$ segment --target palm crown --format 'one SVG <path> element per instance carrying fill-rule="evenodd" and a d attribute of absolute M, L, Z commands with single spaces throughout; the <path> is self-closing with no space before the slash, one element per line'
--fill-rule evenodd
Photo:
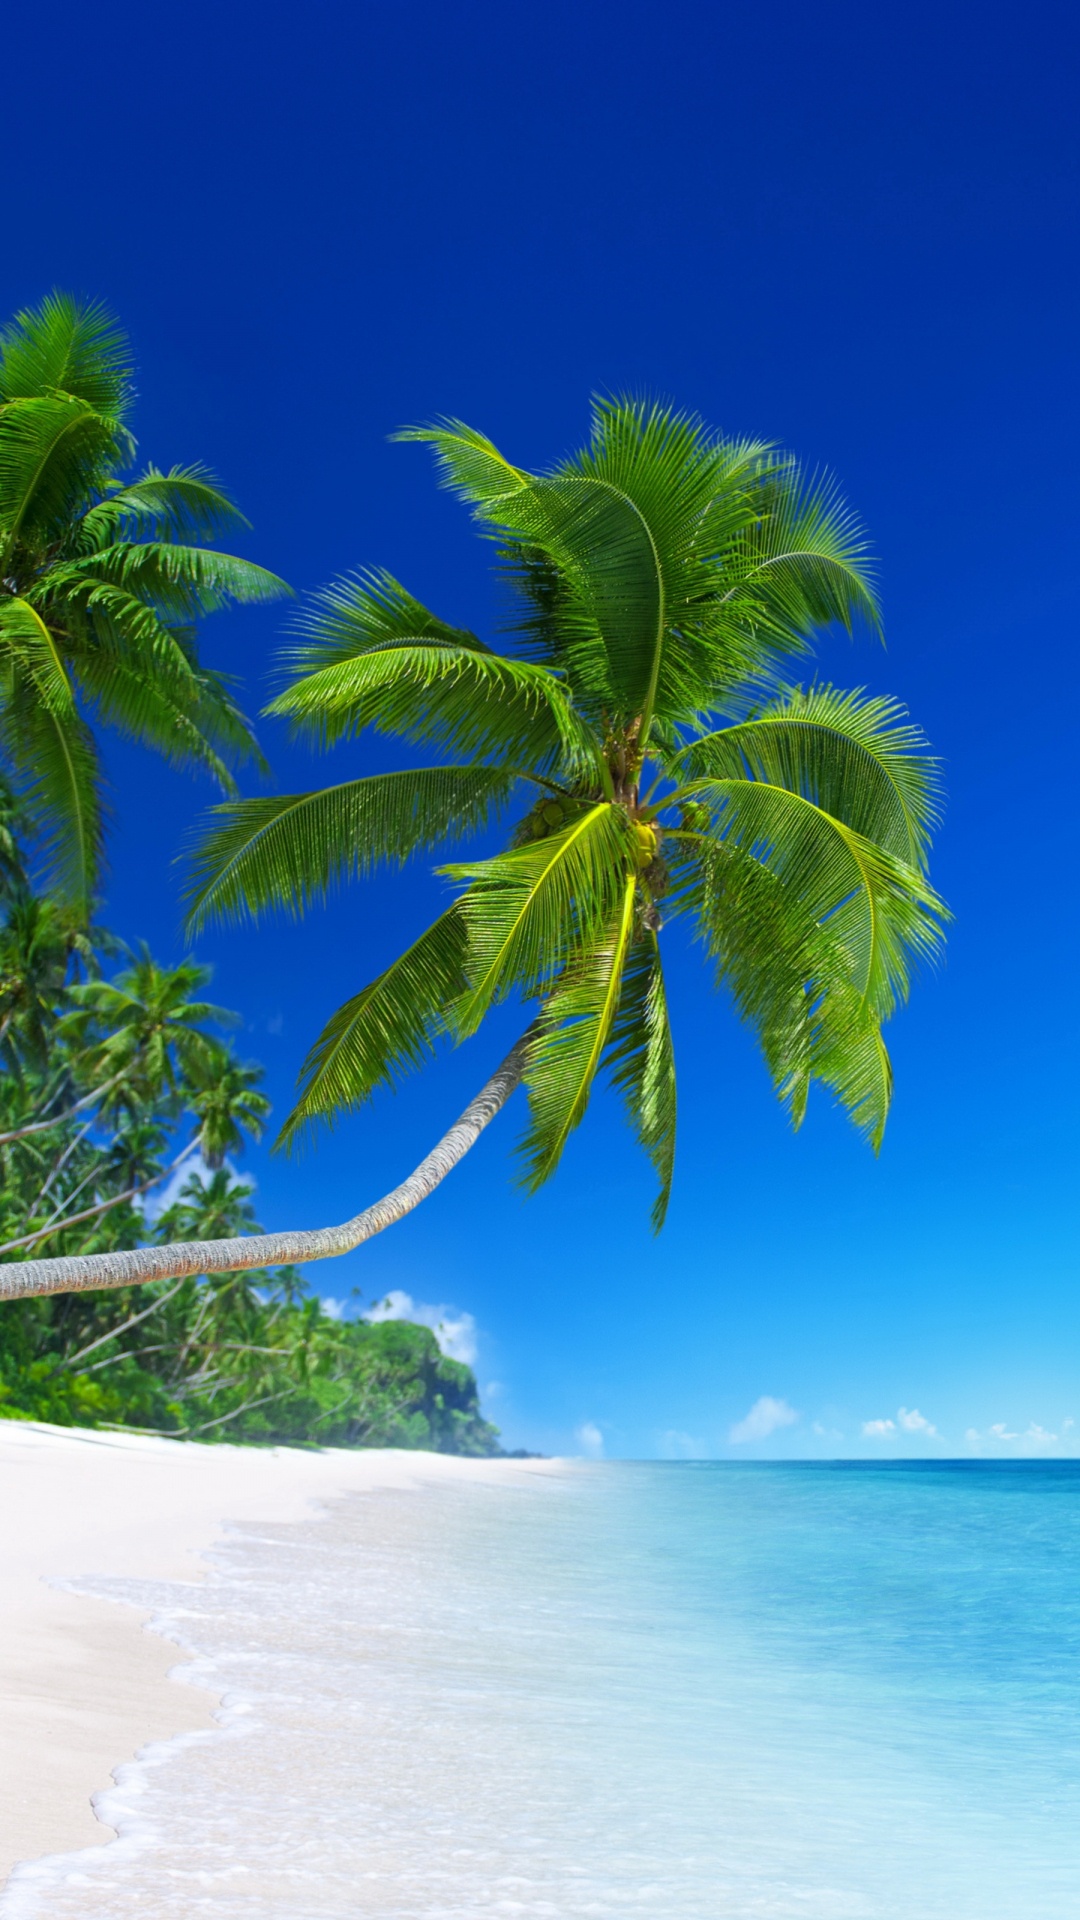
<path fill-rule="evenodd" d="M 660 1181 L 653 1221 L 661 1224 L 670 1191 L 675 1137 L 675 1067 L 661 955 L 662 922 L 689 915 L 718 976 L 757 1033 L 774 1085 L 798 1125 L 813 1078 L 828 1086 L 877 1147 L 892 1094 L 882 1024 L 906 995 L 913 965 L 938 947 L 944 910 L 926 880 L 927 841 L 935 815 L 936 773 L 921 736 L 891 702 L 818 684 L 789 685 L 790 664 L 830 623 L 879 625 L 863 534 L 835 491 L 771 446 L 711 436 L 698 421 L 655 406 L 600 402 L 588 447 L 542 475 L 511 466 L 485 437 L 453 421 L 399 435 L 433 445 L 442 476 L 493 539 L 515 609 L 513 650 L 501 652 L 433 615 L 384 572 L 339 580 L 302 615 L 288 685 L 269 708 L 323 747 L 371 727 L 448 755 L 452 763 L 360 778 L 314 792 L 228 803 L 200 854 L 192 918 L 303 909 L 341 878 L 442 846 L 510 816 L 505 850 L 440 869 L 458 887 L 454 900 L 391 966 L 336 1012 L 311 1050 L 284 1136 L 353 1108 L 426 1058 L 441 1036 L 468 1037 L 495 1003 L 515 993 L 534 1005 L 524 1068 L 532 1112 L 523 1144 L 526 1185 L 536 1187 L 553 1172 L 602 1067 L 609 1071 Z"/>
<path fill-rule="evenodd" d="M 29 792 L 31 808 L 52 831 L 56 876 L 68 897 L 85 912 L 101 861 L 100 777 L 87 709 L 174 761 L 203 767 L 228 791 L 234 790 L 227 762 L 253 753 L 252 736 L 223 678 L 200 666 L 195 643 L 196 621 L 229 601 L 266 601 L 288 590 L 264 569 L 200 544 L 245 521 L 202 468 L 153 469 L 126 483 L 120 476 L 136 450 L 127 424 L 132 397 L 127 343 L 101 308 L 54 294 L 36 310 L 20 314 L 0 336 L 0 753 Z"/>

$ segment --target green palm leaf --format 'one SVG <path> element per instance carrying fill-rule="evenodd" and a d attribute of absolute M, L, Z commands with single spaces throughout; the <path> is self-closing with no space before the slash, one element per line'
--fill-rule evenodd
<path fill-rule="evenodd" d="M 83 513 L 73 534 L 73 542 L 80 552 L 92 552 L 114 544 L 121 533 L 128 540 L 156 538 L 188 542 L 212 541 L 228 530 L 249 526 L 248 521 L 207 470 L 198 465 L 185 467 L 176 466 L 163 473 L 151 465 L 133 483 L 112 485 L 106 495 Z"/>
<path fill-rule="evenodd" d="M 679 834 L 680 843 L 692 845 L 698 891 L 696 903 L 701 934 L 717 968 L 718 981 L 730 988 L 742 1017 L 756 1033 L 772 1082 L 798 1127 L 804 1117 L 810 1082 L 816 1077 L 829 1087 L 877 1150 L 880 1145 L 891 1099 L 892 1075 L 880 1032 L 881 1014 L 852 980 L 849 953 L 831 923 L 822 924 L 778 874 L 739 846 Z"/>
<path fill-rule="evenodd" d="M 130 400 L 131 361 L 127 340 L 103 305 L 77 302 L 69 296 L 56 293 L 46 297 L 38 308 L 21 311 L 0 334 L 0 402 L 32 398 L 46 398 L 57 392 L 67 393 L 105 417 L 121 419 Z"/>
<path fill-rule="evenodd" d="M 382 651 L 370 650 L 303 678 L 267 706 L 266 713 L 291 719 L 297 728 L 325 746 L 367 728 L 464 756 L 494 754 L 540 765 L 552 765 L 562 758 L 583 758 L 586 744 L 562 685 L 545 669 L 495 655 L 440 644 L 400 642 Z"/>
<path fill-rule="evenodd" d="M 659 945 L 655 932 L 643 931 L 631 951 L 624 974 L 623 990 L 607 1056 L 613 1084 L 624 1096 L 629 1122 L 656 1171 L 660 1188 L 651 1213 L 654 1231 L 659 1232 L 665 1220 L 673 1181 L 677 1107 L 674 1053 Z"/>
<path fill-rule="evenodd" d="M 87 728 L 86 708 L 177 764 L 201 766 L 231 791 L 230 757 L 253 757 L 255 743 L 226 683 L 199 664 L 195 625 L 207 613 L 233 603 L 266 603 L 288 591 L 277 577 L 237 556 L 209 551 L 195 543 L 242 521 L 228 497 L 199 468 L 153 469 L 125 486 L 119 471 L 135 450 L 125 422 L 131 399 L 130 358 L 124 338 L 103 309 L 54 294 L 37 309 L 19 314 L 0 336 L 0 750 L 54 839 L 57 878 L 84 912 L 95 884 L 101 855 L 99 766 Z"/>
<path fill-rule="evenodd" d="M 225 751 L 236 758 L 260 760 L 252 734 L 230 700 L 202 674 L 192 675 L 188 684 L 176 689 L 136 659 L 130 662 L 93 653 L 74 660 L 82 691 L 100 715 L 125 736 L 157 751 L 167 762 L 179 768 L 200 768 L 228 795 L 236 793 L 236 783 L 227 761 L 212 743 L 219 738 Z"/>
<path fill-rule="evenodd" d="M 844 505 L 834 481 L 828 475 L 807 475 L 790 456 L 766 473 L 760 494 L 760 516 L 741 538 L 735 561 L 739 578 L 731 597 L 767 626 L 775 642 L 786 650 L 802 650 L 811 631 L 835 622 L 849 631 L 859 619 L 873 632 L 880 632 L 881 616 L 865 537 L 856 516 Z"/>
<path fill-rule="evenodd" d="M 50 595 L 86 596 L 90 606 L 95 589 L 114 587 L 150 606 L 171 622 L 185 624 L 230 604 L 268 604 L 289 596 L 290 588 L 273 573 L 235 556 L 177 542 L 144 540 L 136 544 L 116 543 L 51 569 L 48 583 Z"/>
<path fill-rule="evenodd" d="M 927 754 L 924 736 L 905 722 L 897 703 L 821 685 L 793 691 L 752 719 L 695 739 L 669 762 L 669 771 L 676 779 L 683 774 L 749 776 L 797 793 L 911 866 L 924 867 L 930 832 L 940 811 L 937 763 Z"/>
<path fill-rule="evenodd" d="M 424 1064 L 433 1052 L 437 1037 L 446 1030 L 447 1011 L 465 991 L 466 928 L 457 903 L 421 935 L 390 967 L 340 1008 L 328 1022 L 303 1064 L 301 1095 L 282 1127 L 278 1145 L 289 1145 L 321 1119 L 332 1126 L 337 1117 L 363 1104 L 378 1086 L 393 1086 L 400 1075 Z"/>
<path fill-rule="evenodd" d="M 481 862 L 453 864 L 442 869 L 449 877 L 469 883 L 459 907 L 469 935 L 468 963 L 469 989 L 454 1017 L 461 1035 L 473 1032 L 494 1002 L 516 987 L 530 994 L 552 982 L 571 958 L 590 949 L 622 900 L 628 871 L 635 870 L 635 846 L 632 831 L 622 810 L 605 802 L 583 809 L 569 825 L 534 845 Z"/>
<path fill-rule="evenodd" d="M 751 852 L 778 878 L 816 922 L 829 921 L 832 934 L 847 952 L 851 981 L 884 1017 L 906 996 L 913 961 L 933 956 L 941 941 L 942 904 L 917 871 L 803 796 L 767 783 L 737 777 L 697 781 L 687 790 L 711 804 L 716 838 Z"/>
<path fill-rule="evenodd" d="M 625 964 L 633 935 L 637 880 L 633 872 L 623 880 L 623 896 L 601 942 L 570 966 L 547 998 L 542 1020 L 529 1048 L 526 1076 L 532 1121 L 522 1143 L 525 1166 L 523 1179 L 527 1190 L 534 1191 L 556 1171 L 569 1135 L 584 1116 L 592 1085 L 619 1006 Z"/>
<path fill-rule="evenodd" d="M 199 847 L 190 897 L 189 926 L 197 931 L 210 919 L 255 918 L 273 906 L 298 915 L 344 879 L 369 873 L 380 861 L 399 865 L 414 854 L 475 830 L 506 805 L 517 779 L 512 770 L 476 766 L 423 769 L 368 777 L 308 793 L 245 800 L 217 807 L 211 816 L 222 823 Z"/>
<path fill-rule="evenodd" d="M 92 735 L 80 716 L 28 697 L 21 687 L 8 702 L 3 717 L 3 747 L 21 782 L 24 802 L 43 827 L 50 880 L 63 898 L 88 919 L 102 854 L 103 828 L 98 794 L 100 771 Z"/>
<path fill-rule="evenodd" d="M 60 536 L 82 494 L 95 485 L 109 456 L 117 454 L 115 428 L 84 403 L 69 396 L 60 395 L 48 398 L 10 401 L 0 411 L 0 565 L 9 577 L 20 539 L 28 539 L 40 549 Z"/>

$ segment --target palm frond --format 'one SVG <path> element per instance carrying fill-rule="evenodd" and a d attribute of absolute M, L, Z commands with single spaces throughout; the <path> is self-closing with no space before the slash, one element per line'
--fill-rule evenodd
<path fill-rule="evenodd" d="M 516 780 L 513 771 L 465 765 L 371 776 L 308 793 L 243 800 L 214 808 L 211 817 L 221 823 L 198 847 L 187 925 L 196 932 L 210 920 L 255 919 L 275 906 L 296 917 L 345 879 L 370 873 L 378 863 L 402 864 L 414 853 L 476 830 L 507 803 Z"/>
<path fill-rule="evenodd" d="M 267 714 L 291 719 L 298 730 L 325 746 L 368 728 L 468 758 L 493 754 L 540 768 L 569 761 L 582 764 L 591 746 L 560 681 L 543 668 L 489 653 L 423 642 L 364 652 L 300 679 L 266 708 Z"/>
<path fill-rule="evenodd" d="M 716 840 L 745 850 L 776 875 L 814 921 L 829 924 L 832 935 L 846 951 L 852 984 L 884 1018 L 907 993 L 913 964 L 932 957 L 940 946 L 945 909 L 920 872 L 799 794 L 766 782 L 734 777 L 698 780 L 684 790 L 711 806 Z"/>
<path fill-rule="evenodd" d="M 46 588 L 53 598 L 80 597 L 91 607 L 96 590 L 116 588 L 156 610 L 173 623 L 189 623 L 230 604 L 269 604 L 292 595 L 289 586 L 276 575 L 246 560 L 216 550 L 182 544 L 177 541 L 144 540 L 130 545 L 122 540 L 51 568 Z"/>
<path fill-rule="evenodd" d="M 651 1214 L 654 1231 L 659 1232 L 666 1216 L 673 1181 L 677 1107 L 674 1053 L 659 945 L 655 932 L 642 929 L 628 957 L 620 1002 L 606 1058 L 613 1084 L 623 1095 L 629 1122 L 655 1169 L 660 1186 Z"/>
<path fill-rule="evenodd" d="M 385 569 L 372 569 L 343 576 L 313 594 L 292 620 L 292 632 L 298 637 L 282 654 L 282 664 L 294 677 L 350 660 L 368 651 L 381 652 L 396 644 L 446 645 L 457 652 L 463 648 L 486 654 L 492 651 L 469 630 L 446 623 L 424 606 Z"/>
<path fill-rule="evenodd" d="M 23 310 L 0 333 L 0 402 L 45 398 L 59 392 L 80 400 L 99 414 L 116 419 L 122 417 L 131 397 L 131 354 L 126 337 L 103 304 L 81 302 L 56 291 L 45 298 L 37 309 Z"/>
<path fill-rule="evenodd" d="M 794 689 L 750 719 L 696 739 L 668 762 L 668 772 L 677 780 L 682 774 L 749 776 L 801 795 L 910 865 L 924 869 L 930 833 L 940 814 L 939 764 L 929 755 L 923 734 L 907 722 L 902 708 L 892 701 L 816 684 L 807 690 Z"/>
<path fill-rule="evenodd" d="M 876 1149 L 880 1146 L 891 1099 L 891 1071 L 880 1033 L 882 1013 L 853 981 L 849 951 L 829 921 L 822 923 L 779 875 L 740 846 L 680 833 L 673 837 L 685 848 L 695 869 L 696 907 L 701 935 L 716 965 L 718 981 L 730 988 L 741 1016 L 756 1034 L 773 1084 L 797 1128 L 802 1122 L 811 1080 L 818 1079 L 832 1091 Z"/>
<path fill-rule="evenodd" d="M 490 520 L 496 517 L 499 503 L 529 482 L 532 476 L 510 464 L 487 437 L 455 418 L 445 417 L 434 422 L 401 429 L 390 437 L 396 442 L 420 442 L 433 446 L 441 483 L 478 511 L 478 517 Z"/>
<path fill-rule="evenodd" d="M 532 1193 L 556 1171 L 568 1138 L 583 1118 L 595 1076 L 619 1006 L 625 964 L 633 936 L 637 878 L 632 872 L 624 878 L 622 898 L 601 940 L 570 964 L 546 1000 L 539 1027 L 530 1044 L 525 1075 L 530 1104 L 530 1124 L 520 1146 L 524 1160 L 523 1185 Z"/>
<path fill-rule="evenodd" d="M 213 541 L 229 529 L 249 527 L 249 522 L 207 469 L 195 465 L 174 467 L 165 472 L 151 466 L 133 482 L 112 485 L 107 494 L 84 512 L 71 539 L 79 552 L 92 552 L 114 544 L 119 536 L 133 541 L 152 538 L 189 542 Z"/>
<path fill-rule="evenodd" d="M 92 736 L 78 713 L 32 695 L 25 680 L 16 680 L 0 713 L 0 744 L 18 778 L 25 805 L 42 827 L 47 868 L 59 895 L 87 918 L 102 861 L 102 821 L 98 792 L 100 773 Z"/>
<path fill-rule="evenodd" d="M 448 1011 L 465 991 L 466 928 L 456 903 L 370 984 L 341 1007 L 328 1022 L 303 1064 L 301 1094 L 284 1124 L 277 1145 L 286 1147 L 321 1120 L 332 1126 L 337 1117 L 360 1106 L 378 1086 L 393 1086 L 401 1075 L 424 1064 L 432 1054 L 437 1037 L 446 1030 Z"/>
<path fill-rule="evenodd" d="M 636 869 L 637 855 L 633 830 L 621 808 L 604 803 L 583 807 L 565 828 L 534 844 L 481 862 L 455 863 L 442 869 L 450 878 L 468 883 L 459 907 L 469 935 L 468 963 L 469 989 L 455 1017 L 461 1034 L 473 1032 L 494 1002 L 516 988 L 528 993 L 547 986 L 570 962 L 597 942 L 622 898 L 628 872 Z"/>
<path fill-rule="evenodd" d="M 82 692 L 98 713 L 126 737 L 157 751 L 168 763 L 178 768 L 201 769 L 228 795 L 236 793 L 236 781 L 216 742 L 237 759 L 259 758 L 253 737 L 231 700 L 218 698 L 205 674 L 193 674 L 188 683 L 177 687 L 148 660 L 120 659 L 97 651 L 78 656 L 75 664 Z"/>
<path fill-rule="evenodd" d="M 19 541 L 29 540 L 41 548 L 60 538 L 88 492 L 93 491 L 117 450 L 113 426 L 82 401 L 64 394 L 38 399 L 8 401 L 0 413 L 0 564 L 7 575 Z"/>
<path fill-rule="evenodd" d="M 790 457 L 764 474 L 758 493 L 759 514 L 753 526 L 744 533 L 732 558 L 737 584 L 731 588 L 731 601 L 742 604 L 781 650 L 800 649 L 808 635 L 835 622 L 849 631 L 860 620 L 874 633 L 881 633 L 881 615 L 868 543 L 857 516 L 846 506 L 831 475 L 808 474 Z"/>

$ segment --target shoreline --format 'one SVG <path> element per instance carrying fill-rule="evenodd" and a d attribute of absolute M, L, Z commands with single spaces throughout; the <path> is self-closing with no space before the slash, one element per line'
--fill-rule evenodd
<path fill-rule="evenodd" d="M 179 1646 L 145 1629 L 152 1614 L 124 1602 L 85 1597 L 48 1583 L 101 1575 L 197 1583 L 207 1576 L 202 1558 L 227 1526 L 310 1519 L 313 1509 L 358 1491 L 398 1490 L 456 1479 L 515 1476 L 551 1469 L 555 1462 L 476 1458 L 394 1450 L 311 1450 L 230 1446 L 0 1420 L 0 1685 L 4 1733 L 0 1748 L 0 1891 L 15 1867 L 42 1857 L 107 1843 L 116 1836 L 95 1814 L 90 1799 L 111 1784 L 113 1773 L 149 1744 L 213 1726 L 217 1695 L 167 1677 L 185 1658 Z"/>

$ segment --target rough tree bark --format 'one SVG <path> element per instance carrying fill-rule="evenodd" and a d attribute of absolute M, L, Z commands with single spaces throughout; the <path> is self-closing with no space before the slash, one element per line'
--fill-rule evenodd
<path fill-rule="evenodd" d="M 188 1275 L 308 1262 L 347 1253 L 402 1218 L 428 1196 L 462 1159 L 521 1082 L 530 1032 L 522 1037 L 452 1127 L 401 1185 L 353 1218 L 336 1227 L 281 1232 L 204 1242 L 182 1243 L 131 1250 L 0 1264 L 0 1298 L 111 1288 Z"/>

